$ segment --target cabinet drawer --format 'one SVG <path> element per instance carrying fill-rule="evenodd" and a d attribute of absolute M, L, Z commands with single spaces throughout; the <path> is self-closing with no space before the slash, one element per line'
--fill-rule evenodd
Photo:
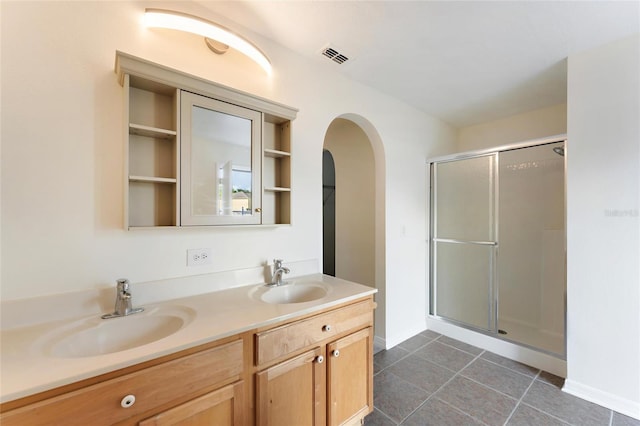
<path fill-rule="evenodd" d="M 138 423 L 138 426 L 173 426 L 180 425 L 184 426 L 211 425 L 221 426 L 244 425 L 243 416 L 243 401 L 244 386 L 242 381 L 236 383 L 228 385 L 220 389 L 213 391 Z"/>
<path fill-rule="evenodd" d="M 2 426 L 67 424 L 88 425 L 109 425 L 146 412 L 180 397 L 231 378 L 239 378 L 242 371 L 242 341 L 238 340 L 221 346 L 190 355 L 119 377 L 16 409 L 2 414 L 1 420 Z M 135 395 L 135 402 L 127 408 L 121 407 L 121 401 L 128 395 Z"/>
<path fill-rule="evenodd" d="M 256 364 L 261 365 L 296 351 L 349 331 L 373 324 L 373 303 L 370 299 L 299 321 L 256 334 Z"/>

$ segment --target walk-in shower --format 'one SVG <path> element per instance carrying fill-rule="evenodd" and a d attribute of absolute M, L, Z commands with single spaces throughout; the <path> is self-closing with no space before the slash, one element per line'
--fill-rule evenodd
<path fill-rule="evenodd" d="M 430 313 L 433 317 L 559 356 L 565 356 L 565 307 L 566 303 L 565 254 L 565 140 L 556 138 L 529 144 L 518 144 L 487 151 L 466 153 L 430 160 Z"/>

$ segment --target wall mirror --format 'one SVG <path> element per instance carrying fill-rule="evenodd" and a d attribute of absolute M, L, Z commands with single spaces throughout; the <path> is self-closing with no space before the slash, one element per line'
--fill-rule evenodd
<path fill-rule="evenodd" d="M 256 224 L 260 223 L 261 164 L 260 160 L 261 122 L 261 113 L 253 110 L 183 91 L 181 95 L 181 111 L 180 116 L 181 136 L 181 225 L 213 225 Z"/>

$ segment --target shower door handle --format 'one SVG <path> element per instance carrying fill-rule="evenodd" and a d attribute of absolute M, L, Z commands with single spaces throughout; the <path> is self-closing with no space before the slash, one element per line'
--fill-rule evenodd
<path fill-rule="evenodd" d="M 457 244 L 465 244 L 482 245 L 497 246 L 499 242 L 495 241 L 471 241 L 454 239 L 434 238 L 433 241 L 436 242 L 454 243 Z"/>

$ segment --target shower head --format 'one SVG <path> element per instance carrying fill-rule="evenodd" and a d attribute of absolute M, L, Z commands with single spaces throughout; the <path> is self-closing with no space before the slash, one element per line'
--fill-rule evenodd
<path fill-rule="evenodd" d="M 552 150 L 557 154 L 561 156 L 564 156 L 564 147 L 556 147 Z"/>

